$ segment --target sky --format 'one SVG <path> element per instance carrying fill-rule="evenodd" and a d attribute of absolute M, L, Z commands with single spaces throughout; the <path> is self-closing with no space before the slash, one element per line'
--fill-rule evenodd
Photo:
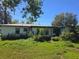
<path fill-rule="evenodd" d="M 52 22 L 53 21 L 54 21 L 55 16 L 63 12 L 67 12 L 71 13 L 71 12 L 77 15 L 78 20 L 79 22 L 79 0 L 43 0 L 42 12 L 43 10 L 44 14 L 39 17 L 41 18 L 38 18 L 38 22 L 37 20 L 36 24 L 41 25 L 46 25 L 50 26 Z M 23 3 L 21 4 L 17 7 L 15 15 L 14 14 L 13 19 L 16 19 L 20 21 L 22 20 L 26 20 L 24 19 L 22 19 L 21 15 L 22 14 L 18 11 L 22 9 L 20 7 L 24 6 L 25 5 Z"/>

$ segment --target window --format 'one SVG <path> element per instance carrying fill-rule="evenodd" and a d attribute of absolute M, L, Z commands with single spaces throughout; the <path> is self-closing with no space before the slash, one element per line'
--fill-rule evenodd
<path fill-rule="evenodd" d="M 17 35 L 18 34 L 20 33 L 20 29 L 18 28 L 17 27 L 15 31 Z"/>
<path fill-rule="evenodd" d="M 27 28 L 24 28 L 24 31 L 27 31 Z"/>
<path fill-rule="evenodd" d="M 1 28 L 0 30 L 0 35 L 1 33 Z"/>

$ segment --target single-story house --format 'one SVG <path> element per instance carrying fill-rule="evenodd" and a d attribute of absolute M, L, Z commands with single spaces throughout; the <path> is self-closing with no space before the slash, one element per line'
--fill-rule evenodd
<path fill-rule="evenodd" d="M 12 35 L 12 37 L 16 35 L 18 37 L 20 37 L 24 35 L 27 36 L 26 33 L 27 35 L 30 31 L 33 35 L 36 34 L 36 32 L 39 32 L 34 28 L 47 28 L 48 32 L 47 36 L 48 35 L 52 35 L 51 36 L 54 34 L 53 31 L 53 27 L 51 26 L 44 26 L 31 24 L 0 24 L 0 31 L 1 35 L 3 38 L 9 36 L 7 37 L 11 37 Z"/>

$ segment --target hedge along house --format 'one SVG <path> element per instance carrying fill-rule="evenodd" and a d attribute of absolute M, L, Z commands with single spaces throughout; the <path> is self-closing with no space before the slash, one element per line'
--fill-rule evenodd
<path fill-rule="evenodd" d="M 16 39 L 20 38 L 18 39 L 22 38 L 26 38 L 32 35 L 36 35 L 40 33 L 42 35 L 48 35 L 53 36 L 54 35 L 53 28 L 55 27 L 49 26 L 42 26 L 30 24 L 0 24 L 0 28 L 1 38 L 4 39 L 11 39 L 15 38 L 13 39 L 18 38 Z"/>

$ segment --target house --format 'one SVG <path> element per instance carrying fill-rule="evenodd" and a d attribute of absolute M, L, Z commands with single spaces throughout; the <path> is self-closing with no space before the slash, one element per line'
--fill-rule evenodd
<path fill-rule="evenodd" d="M 35 34 L 38 32 L 36 28 L 40 28 L 38 29 L 42 28 L 47 29 L 47 34 L 45 35 L 53 35 L 53 27 L 51 26 L 44 26 L 31 24 L 0 24 L 0 29 L 1 37 L 4 38 L 9 38 L 13 39 L 16 35 L 17 38 L 23 37 L 24 38 L 25 37 L 26 38 L 29 33 L 29 32 L 34 35 Z"/>

